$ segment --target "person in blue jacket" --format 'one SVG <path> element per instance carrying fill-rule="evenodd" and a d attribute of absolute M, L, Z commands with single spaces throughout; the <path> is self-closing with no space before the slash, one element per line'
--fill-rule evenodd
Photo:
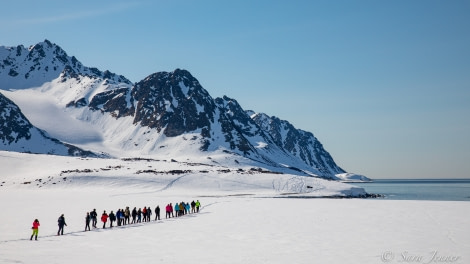
<path fill-rule="evenodd" d="M 179 212 L 180 208 L 179 210 L 179 205 L 177 202 L 174 207 L 176 217 L 179 217 Z"/>
<path fill-rule="evenodd" d="M 116 218 L 118 227 L 119 226 L 121 226 L 122 222 L 121 224 L 122 213 L 120 209 L 118 209 L 116 213 Z"/>

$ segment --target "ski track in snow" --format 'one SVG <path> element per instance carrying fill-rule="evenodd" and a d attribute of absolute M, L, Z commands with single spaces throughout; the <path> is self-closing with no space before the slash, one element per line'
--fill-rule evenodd
<path fill-rule="evenodd" d="M 171 181 L 163 188 L 159 190 L 161 192 L 167 190 L 173 186 L 176 182 L 187 176 L 188 175 L 182 175 Z"/>

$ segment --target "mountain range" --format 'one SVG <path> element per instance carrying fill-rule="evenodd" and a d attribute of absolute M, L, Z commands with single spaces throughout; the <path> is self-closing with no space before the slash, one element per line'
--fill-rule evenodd
<path fill-rule="evenodd" d="M 245 109 L 234 99 L 227 97 L 213 98 L 187 70 L 177 69 L 171 72 L 157 72 L 134 84 L 122 75 L 85 66 L 74 56 L 70 57 L 60 46 L 46 40 L 27 48 L 21 45 L 14 47 L 0 46 L 0 150 L 61 155 L 121 157 L 165 157 L 179 159 L 207 158 L 221 153 L 237 162 L 246 160 L 275 171 L 288 171 L 306 175 L 335 179 L 335 174 L 346 173 L 335 162 L 319 141 L 312 133 L 296 128 L 286 120 Z"/>

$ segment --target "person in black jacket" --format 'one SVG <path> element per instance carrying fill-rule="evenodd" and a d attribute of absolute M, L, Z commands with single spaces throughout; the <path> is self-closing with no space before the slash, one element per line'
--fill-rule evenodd
<path fill-rule="evenodd" d="M 196 208 L 195 210 L 196 206 L 196 202 L 195 204 L 194 199 L 191 203 L 191 213 L 195 213 L 196 212 Z"/>
<path fill-rule="evenodd" d="M 57 235 L 63 235 L 64 227 L 64 226 L 68 226 L 67 225 L 65 221 L 64 214 L 62 214 L 58 219 L 58 223 L 59 229 L 57 233 Z"/>
<path fill-rule="evenodd" d="M 92 226 L 95 228 L 96 228 L 97 220 L 97 213 L 95 208 L 90 214 L 92 222 Z"/>
<path fill-rule="evenodd" d="M 136 207 L 134 207 L 134 209 L 132 211 L 132 222 L 133 224 L 136 223 L 137 211 Z"/>
<path fill-rule="evenodd" d="M 113 222 L 116 221 L 116 216 L 113 212 L 112 210 L 109 215 L 110 223 L 110 228 L 114 227 L 113 226 Z"/>
<path fill-rule="evenodd" d="M 142 219 L 141 221 L 142 215 L 142 211 L 140 207 L 137 212 L 137 223 L 141 223 Z"/>
<path fill-rule="evenodd" d="M 89 212 L 87 212 L 86 219 L 85 217 L 86 223 L 85 231 L 87 231 L 87 228 L 89 232 L 90 230 L 90 225 L 91 217 Z"/>
<path fill-rule="evenodd" d="M 158 205 L 155 209 L 155 221 L 160 220 L 160 208 Z"/>
<path fill-rule="evenodd" d="M 146 212 L 147 218 L 147 222 L 150 222 L 151 220 L 152 211 L 150 207 L 147 208 L 147 214 Z"/>

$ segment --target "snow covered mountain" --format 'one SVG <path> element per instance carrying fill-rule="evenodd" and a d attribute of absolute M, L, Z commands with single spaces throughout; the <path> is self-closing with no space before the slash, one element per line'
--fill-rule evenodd
<path fill-rule="evenodd" d="M 233 99 L 226 97 L 214 99 L 188 71 L 179 69 L 172 72 L 160 72 L 152 74 L 143 80 L 134 84 L 122 76 L 92 68 L 85 67 L 74 57 L 70 57 L 57 45 L 46 40 L 27 49 L 22 46 L 14 47 L 0 47 L 0 89 L 5 90 L 5 95 L 15 101 L 34 124 L 60 140 L 83 148 L 116 156 L 166 156 L 181 157 L 208 156 L 212 153 L 221 152 L 232 155 L 237 162 L 242 158 L 273 168 L 292 170 L 305 175 L 335 178 L 335 174 L 344 173 L 312 133 L 296 129 L 288 122 L 263 114 L 245 110 Z M 50 104 L 48 115 L 52 115 L 64 121 L 59 125 L 44 121 L 45 103 Z M 10 129 L 10 125 L 1 127 L 4 135 Z M 35 108 L 31 104 L 42 104 Z M 34 97 L 33 101 L 24 99 Z"/>
<path fill-rule="evenodd" d="M 113 82 L 120 82 L 131 83 L 125 77 L 114 74 L 108 71 L 102 72 L 95 68 L 89 68 L 82 65 L 74 56 L 70 57 L 63 49 L 47 40 L 27 48 L 22 45 L 15 47 L 10 47 L 0 46 L 0 84 L 2 89 L 22 89 L 40 86 L 55 79 L 64 72 L 72 76 L 90 76 L 100 78 L 107 79 Z"/>

